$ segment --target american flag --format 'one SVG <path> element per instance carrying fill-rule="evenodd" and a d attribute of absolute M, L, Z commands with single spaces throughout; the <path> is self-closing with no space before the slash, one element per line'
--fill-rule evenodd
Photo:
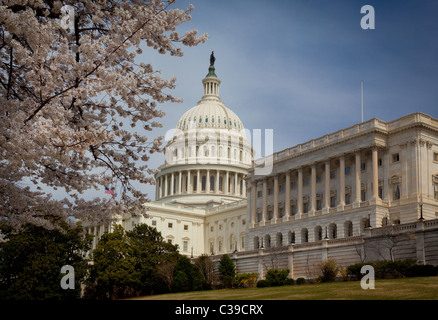
<path fill-rule="evenodd" d="M 105 192 L 106 194 L 110 194 L 110 195 L 114 196 L 114 191 L 109 189 L 108 187 L 105 187 Z"/>

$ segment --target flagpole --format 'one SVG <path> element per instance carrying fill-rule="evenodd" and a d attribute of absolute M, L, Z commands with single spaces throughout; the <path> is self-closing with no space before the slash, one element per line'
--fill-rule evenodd
<path fill-rule="evenodd" d="M 364 119 L 363 121 L 363 80 L 361 80 L 361 121 L 363 124 Z"/>

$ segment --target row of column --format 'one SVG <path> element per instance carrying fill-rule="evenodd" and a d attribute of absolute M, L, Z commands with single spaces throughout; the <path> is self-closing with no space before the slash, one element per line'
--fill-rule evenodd
<path fill-rule="evenodd" d="M 285 174 L 285 217 L 291 217 L 290 195 L 291 187 L 291 170 L 284 173 L 278 173 L 273 177 L 274 181 L 273 193 L 273 215 L 275 220 L 280 218 L 278 205 L 279 185 L 278 181 L 280 174 Z M 257 222 L 256 218 L 257 202 L 257 184 L 262 181 L 262 222 L 269 220 L 267 216 L 267 187 L 269 176 L 259 180 L 251 181 L 251 218 L 253 223 Z M 358 207 L 361 201 L 361 151 L 355 151 L 355 192 L 353 206 Z M 324 204 L 323 213 L 329 213 L 331 192 L 330 187 L 330 165 L 331 159 L 327 159 L 324 165 L 325 182 L 324 191 Z M 378 149 L 372 147 L 372 196 L 371 201 L 377 199 L 378 195 Z M 339 184 L 340 196 L 337 208 L 342 210 L 345 205 L 345 155 L 339 156 L 339 166 L 340 170 Z M 311 216 L 316 209 L 316 163 L 311 164 L 310 187 L 310 205 L 309 212 Z M 303 212 L 303 167 L 296 169 L 298 171 L 297 190 L 297 215 L 300 216 Z"/>
<path fill-rule="evenodd" d="M 167 196 L 171 196 L 177 194 L 189 194 L 206 193 L 231 195 L 245 197 L 246 195 L 246 184 L 243 178 L 244 174 L 237 172 L 211 169 L 199 170 L 191 170 L 174 172 L 157 177 L 156 200 Z M 203 177 L 205 177 L 205 184 L 204 189 L 202 181 Z"/>

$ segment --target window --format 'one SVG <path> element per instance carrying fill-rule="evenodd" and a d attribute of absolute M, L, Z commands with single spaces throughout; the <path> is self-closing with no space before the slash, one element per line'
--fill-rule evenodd
<path fill-rule="evenodd" d="M 309 209 L 309 205 L 308 202 L 305 202 L 303 207 L 305 207 L 303 209 L 304 213 L 307 213 Z"/>
<path fill-rule="evenodd" d="M 438 200 L 438 183 L 434 183 L 434 199 L 437 200 Z"/>
<path fill-rule="evenodd" d="M 222 188 L 223 182 L 223 177 L 221 176 L 219 176 L 219 191 L 223 192 L 221 191 L 223 191 L 223 186 Z"/>
<path fill-rule="evenodd" d="M 345 170 L 345 175 L 349 175 L 350 173 L 350 167 L 346 167 Z"/>
<path fill-rule="evenodd" d="M 331 198 L 330 196 L 330 205 L 332 208 L 336 207 L 336 196 L 332 196 Z"/>
<path fill-rule="evenodd" d="M 279 187 L 279 191 L 282 192 L 284 192 L 284 185 L 280 185 Z"/>
<path fill-rule="evenodd" d="M 438 162 L 438 153 L 434 153 L 433 156 L 433 160 L 434 162 Z"/>
<path fill-rule="evenodd" d="M 214 176 L 210 176 L 210 191 L 214 191 L 214 184 L 215 178 Z"/>
<path fill-rule="evenodd" d="M 345 204 L 349 205 L 350 203 L 351 205 L 351 194 L 349 193 L 348 192 L 345 196 Z"/>
<path fill-rule="evenodd" d="M 189 227 L 188 225 L 184 225 L 184 231 L 188 231 Z"/>
<path fill-rule="evenodd" d="M 336 177 L 336 172 L 335 171 L 331 171 L 330 174 L 330 179 L 335 179 Z"/>
<path fill-rule="evenodd" d="M 366 192 L 367 191 L 363 190 L 361 192 L 361 201 L 366 201 Z"/>
<path fill-rule="evenodd" d="M 367 163 L 363 162 L 361 164 L 361 171 L 365 171 L 366 169 L 366 164 Z"/>
<path fill-rule="evenodd" d="M 392 157 L 392 161 L 393 163 L 398 162 L 399 162 L 399 154 L 397 153 L 395 154 L 393 154 Z"/>
<path fill-rule="evenodd" d="M 272 188 L 268 188 L 268 195 L 272 195 L 273 193 L 273 189 Z"/>
<path fill-rule="evenodd" d="M 152 220 L 152 226 L 156 226 L 156 220 Z"/>
<path fill-rule="evenodd" d="M 168 223 L 168 228 L 171 228 L 169 229 L 173 228 L 173 223 Z"/>
<path fill-rule="evenodd" d="M 309 184 L 309 178 L 307 177 L 303 179 L 303 185 L 306 186 Z"/>
<path fill-rule="evenodd" d="M 322 201 L 319 199 L 317 199 L 316 202 L 316 208 L 317 206 L 316 210 L 321 210 L 322 208 Z"/>
<path fill-rule="evenodd" d="M 172 244 L 172 239 L 169 239 L 167 240 L 168 244 Z"/>
<path fill-rule="evenodd" d="M 382 187 L 378 187 L 378 194 L 380 199 L 383 199 L 383 188 Z"/>
<path fill-rule="evenodd" d="M 210 232 L 213 232 L 214 231 L 214 227 L 212 225 L 210 228 Z"/>
<path fill-rule="evenodd" d="M 291 214 L 294 215 L 296 214 L 296 211 L 297 209 L 295 205 L 292 205 L 291 208 Z"/>
<path fill-rule="evenodd" d="M 193 191 L 197 191 L 197 176 L 194 176 L 193 179 Z"/>
<path fill-rule="evenodd" d="M 296 181 L 292 181 L 294 182 L 291 182 L 291 189 L 296 189 L 296 185 L 297 187 Z"/>
<path fill-rule="evenodd" d="M 383 162 L 382 163 L 382 158 L 379 158 L 378 161 L 378 165 L 379 167 L 382 166 Z"/>
<path fill-rule="evenodd" d="M 188 251 L 188 241 L 183 241 L 183 251 L 186 252 Z"/>
<path fill-rule="evenodd" d="M 400 198 L 400 190 L 399 185 L 398 183 L 394 183 L 393 186 L 393 200 L 399 200 Z"/>
<path fill-rule="evenodd" d="M 258 191 L 257 196 L 259 198 L 263 197 L 262 196 L 262 191 Z"/>
<path fill-rule="evenodd" d="M 206 176 L 202 176 L 201 181 L 202 187 L 202 191 L 206 191 Z"/>
<path fill-rule="evenodd" d="M 316 182 L 318 183 L 322 181 L 322 176 L 323 175 L 319 174 L 317 175 L 316 176 Z"/>

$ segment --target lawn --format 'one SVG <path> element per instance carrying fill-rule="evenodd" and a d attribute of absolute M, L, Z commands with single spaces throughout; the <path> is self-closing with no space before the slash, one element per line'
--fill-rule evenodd
<path fill-rule="evenodd" d="M 365 290 L 361 288 L 360 281 L 354 281 L 314 284 L 297 285 L 277 287 L 241 289 L 227 289 L 167 294 L 140 297 L 132 299 L 149 300 L 438 300 L 438 277 L 421 277 L 398 279 L 375 280 L 375 289 L 371 289 Z"/>

